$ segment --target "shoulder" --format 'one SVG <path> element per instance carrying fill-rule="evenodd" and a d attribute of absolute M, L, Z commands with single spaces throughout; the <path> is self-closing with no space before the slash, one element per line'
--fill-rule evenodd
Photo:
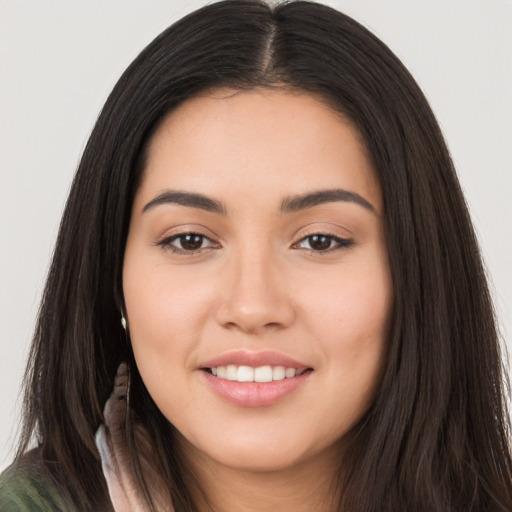
<path fill-rule="evenodd" d="M 26 456 L 15 462 L 0 475 L 0 510 L 7 512 L 72 512 L 77 509 L 61 494 L 41 469 L 41 465 L 34 452 L 30 452 Z"/>

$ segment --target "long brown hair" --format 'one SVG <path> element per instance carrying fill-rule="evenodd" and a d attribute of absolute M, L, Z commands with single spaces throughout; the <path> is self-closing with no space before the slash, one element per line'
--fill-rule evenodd
<path fill-rule="evenodd" d="M 227 0 L 203 7 L 175 23 L 146 47 L 120 78 L 103 109 L 84 152 L 65 209 L 44 294 L 26 376 L 25 419 L 18 457 L 24 453 L 35 434 L 47 473 L 84 510 L 95 510 L 109 502 L 94 439 L 118 364 L 125 359 L 131 363 L 133 376 L 131 401 L 135 414 L 143 419 L 154 443 L 177 511 L 195 511 L 187 485 L 182 461 L 173 444 L 173 430 L 154 404 L 138 374 L 129 343 L 125 341 L 119 318 L 123 303 L 121 274 L 131 206 L 144 163 L 145 147 L 164 116 L 182 102 L 208 88 L 224 86 L 245 90 L 257 87 L 286 87 L 315 94 L 350 119 L 359 129 L 379 176 L 385 204 L 385 222 L 395 301 L 388 357 L 383 382 L 373 404 L 357 428 L 355 440 L 344 460 L 340 511 L 383 512 L 512 511 L 512 468 L 503 368 L 493 309 L 472 224 L 445 142 L 425 97 L 402 63 L 380 40 L 348 16 L 323 5 L 301 1 L 270 6 L 259 0 Z M 134 468 L 138 468 L 138 452 L 131 442 Z M 140 470 L 137 479 L 142 491 L 148 488 Z"/>

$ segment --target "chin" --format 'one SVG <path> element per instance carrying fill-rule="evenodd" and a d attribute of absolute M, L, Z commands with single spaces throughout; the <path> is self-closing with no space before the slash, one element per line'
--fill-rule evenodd
<path fill-rule="evenodd" d="M 256 437 L 254 431 L 249 435 L 234 435 L 224 436 L 221 441 L 219 436 L 213 436 L 215 443 L 208 442 L 192 444 L 188 442 L 189 448 L 195 452 L 196 456 L 200 454 L 217 463 L 237 471 L 258 472 L 272 472 L 286 470 L 300 466 L 302 462 L 313 459 L 327 447 L 323 446 L 310 446 L 311 442 L 299 436 L 290 436 L 289 432 L 276 436 L 274 431 L 273 435 L 260 431 Z"/>
<path fill-rule="evenodd" d="M 295 449 L 294 454 L 286 453 L 282 453 L 282 451 L 269 449 L 264 450 L 258 449 L 249 449 L 245 448 L 228 452 L 230 453 L 214 454 L 209 456 L 216 459 L 218 463 L 235 470 L 246 472 L 264 472 L 266 473 L 287 470 L 300 464 L 301 458 Z"/>

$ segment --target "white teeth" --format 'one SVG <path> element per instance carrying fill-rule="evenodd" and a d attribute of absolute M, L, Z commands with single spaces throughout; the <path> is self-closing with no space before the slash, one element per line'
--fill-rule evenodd
<path fill-rule="evenodd" d="M 291 378 L 302 374 L 303 370 L 297 370 L 294 368 L 286 368 L 282 366 L 276 366 L 274 367 L 267 365 L 255 368 L 248 366 L 227 365 L 227 366 L 212 367 L 210 370 L 213 375 L 223 379 L 241 382 L 258 382 L 262 383 L 282 380 L 286 378 Z"/>
<path fill-rule="evenodd" d="M 273 374 L 271 366 L 261 366 L 263 367 L 259 367 L 254 370 L 254 381 L 257 382 L 271 382 L 273 379 Z"/>
<path fill-rule="evenodd" d="M 272 373 L 272 379 L 275 380 L 280 380 L 284 379 L 286 375 L 285 372 L 285 367 L 281 366 L 277 366 L 273 368 Z"/>
<path fill-rule="evenodd" d="M 238 367 L 237 376 L 237 380 L 240 382 L 252 382 L 254 379 L 254 374 L 255 372 L 253 368 L 248 366 L 240 366 Z"/>
<path fill-rule="evenodd" d="M 286 378 L 290 378 L 295 376 L 296 370 L 292 368 L 286 368 L 285 372 L 285 376 Z"/>
<path fill-rule="evenodd" d="M 237 380 L 237 367 L 234 365 L 228 365 L 226 368 L 226 377 L 224 377 L 228 380 L 232 380 L 233 381 Z"/>

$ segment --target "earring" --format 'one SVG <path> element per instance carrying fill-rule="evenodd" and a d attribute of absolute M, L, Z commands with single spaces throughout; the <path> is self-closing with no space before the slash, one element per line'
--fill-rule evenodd
<path fill-rule="evenodd" d="M 127 323 L 125 318 L 123 314 L 121 317 L 121 324 L 125 331 L 126 331 L 127 327 Z"/>

